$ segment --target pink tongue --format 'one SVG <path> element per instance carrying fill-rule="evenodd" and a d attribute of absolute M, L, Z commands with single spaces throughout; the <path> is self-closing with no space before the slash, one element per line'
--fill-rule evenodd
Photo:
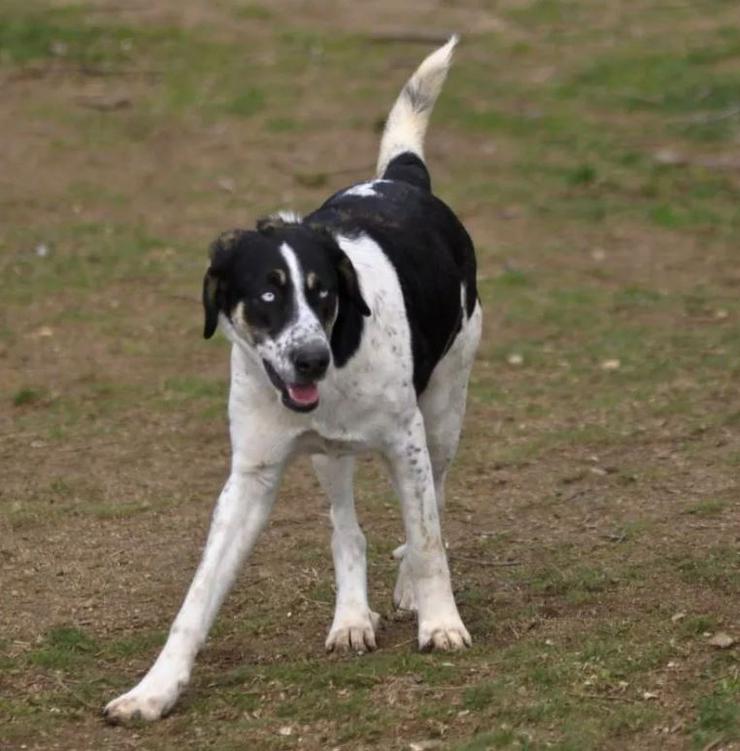
<path fill-rule="evenodd" d="M 295 402 L 302 405 L 307 405 L 315 403 L 319 399 L 318 388 L 316 384 L 300 385 L 287 385 L 287 388 L 290 398 Z"/>

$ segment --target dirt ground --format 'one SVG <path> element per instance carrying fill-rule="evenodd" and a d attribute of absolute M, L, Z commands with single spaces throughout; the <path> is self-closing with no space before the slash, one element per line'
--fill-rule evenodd
<path fill-rule="evenodd" d="M 526 0 L 431 2 L 149 2 L 8 0 L 0 10 L 0 279 L 0 749 L 21 749 L 712 749 L 740 749 L 740 393 L 740 12 L 733 2 Z M 394 547 L 402 540 L 399 510 L 381 466 L 371 457 L 359 463 L 359 513 L 368 538 L 370 602 L 383 616 L 377 652 L 359 657 L 326 656 L 322 647 L 334 607 L 328 511 L 307 461 L 292 467 L 268 527 L 220 615 L 188 688 L 172 715 L 154 726 L 108 727 L 99 716 L 103 705 L 142 676 L 162 643 L 198 561 L 214 501 L 228 472 L 228 348 L 223 340 L 203 342 L 199 297 L 207 245 L 218 233 L 283 207 L 309 211 L 333 191 L 372 174 L 381 123 L 407 74 L 450 31 L 462 32 L 463 43 L 430 127 L 427 155 L 437 193 L 456 209 L 476 242 L 486 329 L 471 387 L 463 444 L 448 486 L 445 530 L 457 600 L 475 646 L 463 654 L 418 654 L 414 623 L 393 611 Z"/>

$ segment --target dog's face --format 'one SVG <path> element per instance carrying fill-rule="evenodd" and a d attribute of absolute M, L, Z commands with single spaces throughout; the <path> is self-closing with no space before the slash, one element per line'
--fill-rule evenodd
<path fill-rule="evenodd" d="M 331 332 L 341 305 L 354 305 L 363 316 L 370 313 L 362 297 L 354 267 L 329 233 L 321 229 L 298 224 L 288 224 L 278 219 L 259 222 L 257 231 L 236 230 L 224 233 L 212 244 L 210 253 L 211 263 L 204 279 L 203 298 L 205 313 L 204 337 L 208 338 L 214 334 L 220 313 L 228 320 L 227 334 L 256 351 L 271 382 L 281 394 L 284 406 L 304 413 L 313 410 L 319 403 L 318 382 L 324 377 L 331 363 Z"/>

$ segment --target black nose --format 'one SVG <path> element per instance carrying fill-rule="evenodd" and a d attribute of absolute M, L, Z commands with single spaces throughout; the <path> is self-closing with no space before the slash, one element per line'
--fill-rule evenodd
<path fill-rule="evenodd" d="M 330 354 L 328 349 L 323 345 L 310 345 L 301 348 L 294 353 L 292 358 L 297 375 L 303 379 L 313 381 L 320 379 L 324 376 L 328 367 L 330 360 Z"/>

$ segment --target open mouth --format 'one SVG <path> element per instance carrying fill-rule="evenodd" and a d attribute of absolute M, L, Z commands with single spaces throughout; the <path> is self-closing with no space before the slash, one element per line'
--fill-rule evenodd
<path fill-rule="evenodd" d="M 283 381 L 269 362 L 263 359 L 263 365 L 271 382 L 281 393 L 283 404 L 294 411 L 301 412 L 310 412 L 318 406 L 319 400 L 319 393 L 317 384 L 314 382 L 297 384 L 289 384 Z"/>

